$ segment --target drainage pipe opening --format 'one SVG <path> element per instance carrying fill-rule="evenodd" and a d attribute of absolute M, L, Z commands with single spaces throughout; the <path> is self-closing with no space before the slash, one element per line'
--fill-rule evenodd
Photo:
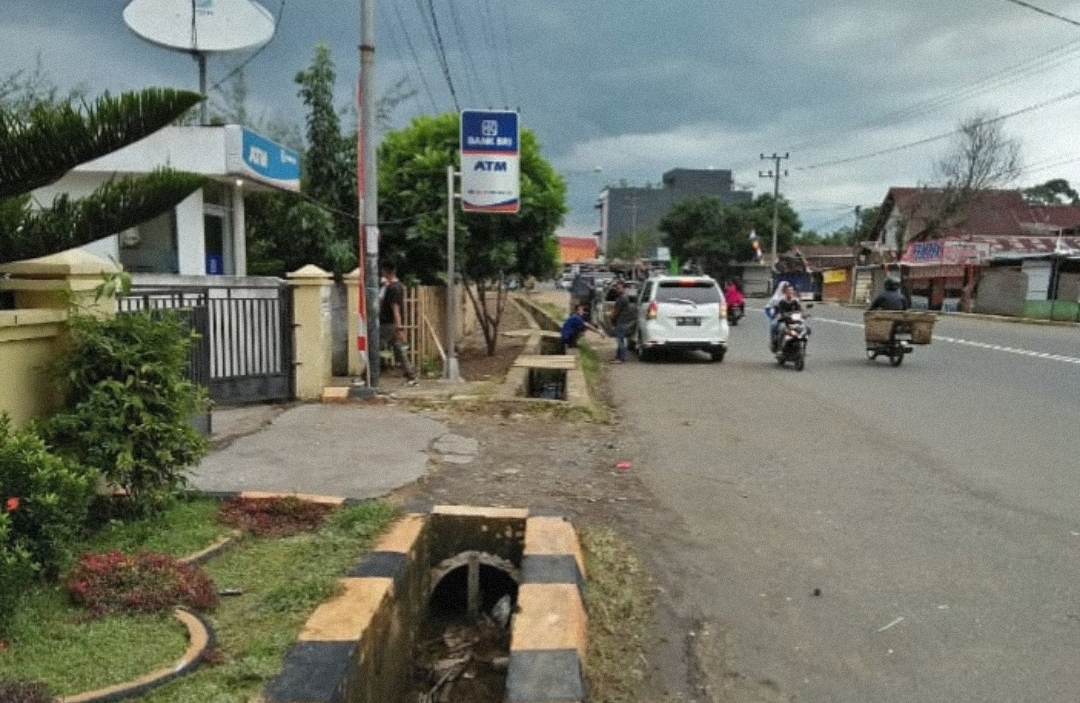
<path fill-rule="evenodd" d="M 511 562 L 483 552 L 465 552 L 444 561 L 432 570 L 427 615 L 418 638 L 411 698 L 405 700 L 429 700 L 450 703 L 502 703 L 505 697 L 510 638 L 510 620 L 518 594 L 518 572 Z"/>

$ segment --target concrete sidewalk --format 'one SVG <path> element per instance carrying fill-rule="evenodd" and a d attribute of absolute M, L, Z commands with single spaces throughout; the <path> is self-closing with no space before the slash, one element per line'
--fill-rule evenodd
<path fill-rule="evenodd" d="M 305 404 L 286 408 L 279 406 L 255 406 L 214 411 L 215 438 L 221 448 L 212 451 L 192 473 L 191 487 L 208 491 L 260 491 L 293 492 L 363 498 L 380 497 L 427 474 L 428 459 L 436 455 L 454 463 L 467 463 L 477 456 L 478 446 L 474 440 L 452 434 L 444 423 L 391 406 Z"/>

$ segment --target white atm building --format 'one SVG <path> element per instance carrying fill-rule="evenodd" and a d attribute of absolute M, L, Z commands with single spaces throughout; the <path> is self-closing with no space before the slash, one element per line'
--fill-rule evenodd
<path fill-rule="evenodd" d="M 300 155 L 240 125 L 217 126 L 170 126 L 132 145 L 77 167 L 56 182 L 32 193 L 42 207 L 49 207 L 53 199 L 63 192 L 74 198 L 87 196 L 111 178 L 127 175 L 144 175 L 165 167 L 208 176 L 212 182 L 195 192 L 171 210 L 137 226 L 83 247 L 87 251 L 119 262 L 129 273 L 196 275 L 247 275 L 244 194 L 248 190 L 275 190 L 296 192 L 300 190 Z"/>

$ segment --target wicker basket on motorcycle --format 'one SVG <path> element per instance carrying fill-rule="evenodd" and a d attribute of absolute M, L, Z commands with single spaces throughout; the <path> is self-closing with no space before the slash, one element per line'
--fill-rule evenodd
<path fill-rule="evenodd" d="M 933 328 L 937 316 L 930 312 L 906 311 L 865 311 L 864 318 L 865 339 L 868 344 L 883 343 L 891 340 L 894 322 L 903 326 L 903 331 L 910 331 L 912 344 L 921 345 L 931 344 Z"/>

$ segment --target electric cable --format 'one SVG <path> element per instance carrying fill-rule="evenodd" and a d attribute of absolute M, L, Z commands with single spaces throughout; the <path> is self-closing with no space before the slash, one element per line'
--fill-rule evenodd
<path fill-rule="evenodd" d="M 1037 74 L 1055 68 L 1075 59 L 1080 50 L 1080 40 L 1073 40 L 1036 56 L 996 72 L 989 74 L 974 82 L 913 103 L 850 127 L 848 133 L 874 127 L 886 126 L 918 118 L 998 89 L 1006 87 Z M 846 138 L 847 134 L 814 139 L 789 147 L 787 151 L 802 151 L 827 145 Z"/>
<path fill-rule="evenodd" d="M 430 13 L 432 27 L 436 44 L 437 53 L 440 59 L 444 74 L 455 108 L 459 112 L 461 110 L 453 80 L 451 70 L 447 58 L 441 32 L 438 23 L 437 15 L 435 11 L 433 0 L 427 0 L 428 9 Z"/>
<path fill-rule="evenodd" d="M 1075 26 L 1080 27 L 1080 22 L 1064 16 L 1052 12 L 1036 6 L 1022 0 L 1006 0 L 1006 1 L 1031 10 L 1044 15 L 1070 24 Z"/>
<path fill-rule="evenodd" d="M 510 82 L 513 89 L 513 94 L 517 95 L 521 94 L 518 74 L 515 61 L 510 43 L 510 26 L 509 17 L 507 9 L 508 0 L 500 0 L 498 4 L 501 10 L 503 29 L 503 44 L 506 52 L 507 64 L 510 77 Z"/>
<path fill-rule="evenodd" d="M 482 90 L 483 84 L 473 58 L 473 54 L 467 42 L 465 33 L 462 28 L 460 18 L 451 1 L 447 5 L 453 27 L 459 43 L 460 54 L 463 58 L 462 64 L 465 68 L 466 83 L 470 86 L 470 92 L 475 100 L 487 103 L 486 92 Z M 470 74 L 474 82 L 470 83 Z"/>
<path fill-rule="evenodd" d="M 854 156 L 825 161 L 795 168 L 795 170 L 806 171 L 854 162 L 889 154 L 942 140 L 960 133 L 961 129 L 955 129 L 950 131 L 899 145 Z M 1080 96 L 1080 88 L 1066 92 L 1047 100 L 1021 108 L 1012 112 L 997 116 L 984 120 L 984 124 L 993 124 L 1055 104 L 1069 100 Z"/>
<path fill-rule="evenodd" d="M 491 20 L 494 16 L 491 9 L 490 0 L 482 0 L 484 14 L 478 24 L 482 27 L 485 40 L 493 58 L 493 62 L 497 66 L 496 74 L 499 92 L 504 108 L 509 106 L 505 81 L 506 64 L 500 57 L 496 44 L 495 33 L 491 26 Z"/>
<path fill-rule="evenodd" d="M 241 71 L 263 52 L 270 44 L 276 35 L 282 19 L 286 3 L 286 0 L 282 0 L 274 24 L 274 32 L 269 40 L 251 54 L 242 62 L 224 77 L 212 85 L 208 90 L 208 94 L 217 89 Z"/>
<path fill-rule="evenodd" d="M 433 113 L 439 113 L 438 106 L 434 98 L 434 95 L 429 84 L 414 46 L 408 33 L 408 29 L 397 3 L 392 3 L 391 4 L 406 45 L 416 67 L 417 74 L 433 109 Z M 385 5 L 380 2 L 380 9 Z M 388 27 L 392 25 L 387 23 Z"/>

